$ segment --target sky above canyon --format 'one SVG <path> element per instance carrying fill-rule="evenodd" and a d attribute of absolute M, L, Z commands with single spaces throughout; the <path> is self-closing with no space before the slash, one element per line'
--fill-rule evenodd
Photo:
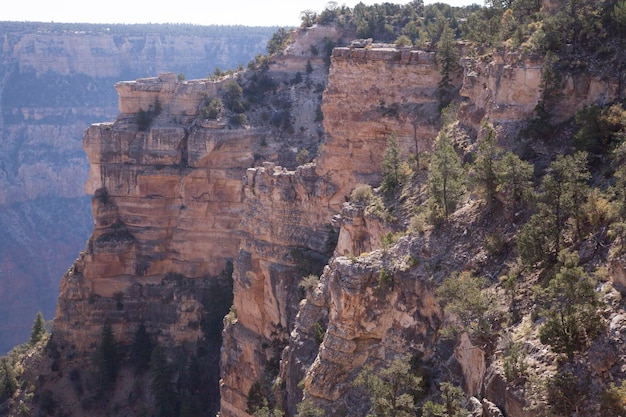
<path fill-rule="evenodd" d="M 219 24 L 224 25 L 270 26 L 298 26 L 300 22 L 300 12 L 307 9 L 319 12 L 328 4 L 328 0 L 273 0 L 269 1 L 249 0 L 181 0 L 164 2 L 140 0 L 109 0 L 92 2 L 84 0 L 18 0 L 2 6 L 0 21 L 31 21 L 77 23 L 189 23 L 203 25 Z M 458 6 L 474 3 L 482 4 L 482 0 L 444 0 L 443 2 Z M 336 2 L 352 7 L 360 1 L 357 0 Z M 382 3 L 383 0 L 377 1 L 362 1 L 366 4 Z M 391 1 L 395 3 L 405 4 L 410 1 Z M 427 4 L 435 1 L 425 0 Z"/>

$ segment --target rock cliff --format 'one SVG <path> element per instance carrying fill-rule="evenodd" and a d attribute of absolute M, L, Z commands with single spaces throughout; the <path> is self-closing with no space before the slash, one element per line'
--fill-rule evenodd
<path fill-rule="evenodd" d="M 245 178 L 245 205 L 241 227 L 243 234 L 240 252 L 235 262 L 234 285 L 234 306 L 238 319 L 226 327 L 222 361 L 221 408 L 222 416 L 246 416 L 248 394 L 256 383 L 267 393 L 278 374 L 278 359 L 282 353 L 275 346 L 284 347 L 288 342 L 298 306 L 298 287 L 301 280 L 311 273 L 318 276 L 335 248 L 338 230 L 333 230 L 332 221 L 357 183 L 377 184 L 381 178 L 382 155 L 389 136 L 394 132 L 402 139 L 403 153 L 407 155 L 414 151 L 415 137 L 422 149 L 429 149 L 437 130 L 437 97 L 433 86 L 439 77 L 433 54 L 415 51 L 403 53 L 394 49 L 351 50 L 347 48 L 334 48 L 327 86 L 322 104 L 326 137 L 323 147 L 314 164 L 304 165 L 292 171 L 269 164 L 262 168 L 249 169 Z M 288 400 L 289 408 L 294 412 L 299 390 L 291 383 Z M 295 368 L 280 376 L 286 381 L 293 379 L 303 370 Z M 411 80 L 412 88 L 408 89 L 397 80 Z M 239 371 L 241 362 L 247 365 L 244 372 Z M 390 104 L 381 103 L 383 96 Z M 421 111 L 416 119 L 416 108 Z"/>
<path fill-rule="evenodd" d="M 59 278 L 84 246 L 92 227 L 88 198 L 83 191 L 89 168 L 81 144 L 83 133 L 92 123 L 115 118 L 118 113 L 117 96 L 113 86 L 118 80 L 136 78 L 171 71 L 193 78 L 201 78 L 211 73 L 215 67 L 228 69 L 244 63 L 263 50 L 273 28 L 249 28 L 242 34 L 242 28 L 188 26 L 184 25 L 96 25 L 1 22 L 0 28 L 0 225 L 6 232 L 0 257 L 0 351 L 4 352 L 27 339 L 32 319 L 39 309 L 48 320 L 53 317 Z M 64 215 L 62 206 L 72 207 Z"/>
<path fill-rule="evenodd" d="M 252 272 L 239 276 L 247 251 L 265 250 L 263 261 L 254 260 L 259 269 L 253 273 L 285 279 L 285 271 L 297 271 L 303 259 L 318 264 L 317 271 L 325 264 L 334 246 L 332 229 L 321 226 L 314 236 L 304 238 L 292 228 L 306 220 L 290 213 L 290 209 L 315 195 L 312 168 L 299 185 L 267 165 L 267 175 L 252 168 L 260 159 L 295 165 L 296 154 L 302 149 L 317 149 L 321 121 L 315 121 L 322 94 L 318 82 L 325 83 L 326 68 L 323 59 L 289 54 L 274 57 L 268 67 L 216 81 L 180 81 L 174 73 L 117 84 L 120 114 L 114 123 L 93 124 L 85 133 L 83 143 L 91 164 L 86 190 L 91 193 L 95 227 L 86 249 L 63 279 L 54 326 L 55 341 L 61 348 L 82 352 L 64 365 L 73 369 L 88 361 L 89 353 L 98 345 L 104 322 L 110 323 L 118 343 L 127 347 L 133 344 L 135 332 L 142 323 L 155 342 L 164 348 L 170 358 L 202 348 L 209 366 L 217 366 L 220 357 L 211 353 L 219 349 L 221 325 L 203 325 L 223 318 L 230 306 L 233 294 L 243 290 L 229 282 L 235 260 L 234 281 L 247 280 Z M 270 338 L 273 325 L 291 326 L 297 304 L 283 301 L 297 287 L 291 283 L 274 300 L 281 308 L 265 320 L 253 315 L 252 288 L 234 302 L 243 323 L 249 324 L 260 338 Z M 252 92 L 247 83 L 255 85 L 261 78 L 273 86 L 274 96 L 270 101 L 250 96 L 255 102 L 247 111 L 247 123 L 233 122 L 235 113 L 227 106 L 215 120 L 207 119 L 204 112 L 210 102 L 220 97 L 227 103 L 228 89 L 239 82 L 245 89 L 238 100 L 246 100 Z M 216 382 L 205 393 L 214 410 L 216 406 Z M 278 194 L 265 195 L 271 187 L 283 194 L 284 206 L 280 207 Z M 65 404 L 75 401 L 71 394 L 56 392 Z M 321 42 L 327 34 L 320 29 L 316 42 Z M 310 204 L 307 211 L 315 214 L 317 206 Z M 171 300 L 158 308 L 157 299 Z M 310 66 L 306 80 L 300 75 Z M 252 311 L 247 323 L 246 308 Z M 272 186 L 274 176 L 280 182 Z M 279 209 L 284 217 L 275 217 Z M 261 306 L 264 294 L 261 286 Z"/>
<path fill-rule="evenodd" d="M 327 26 L 297 32 L 295 44 L 252 69 L 217 81 L 180 81 L 173 73 L 116 84 L 121 115 L 112 123 L 93 124 L 85 133 L 84 142 L 91 166 L 87 187 L 92 199 L 95 228 L 84 251 L 63 278 L 53 335 L 63 368 L 88 380 L 105 324 L 109 323 L 122 350 L 131 351 L 142 323 L 179 371 L 177 377 L 181 387 L 195 351 L 215 375 L 219 363 L 219 408 L 221 417 L 245 417 L 265 399 L 294 416 L 303 397 L 326 415 L 364 415 L 369 404 L 363 392 L 353 385 L 365 365 L 381 370 L 399 357 L 410 357 L 412 366 L 435 382 L 450 380 L 463 388 L 478 415 L 498 415 L 498 407 L 511 415 L 523 416 L 524 401 L 506 389 L 501 366 L 491 359 L 495 346 L 480 344 L 463 332 L 448 340 L 440 336 L 442 324 L 448 320 L 436 298 L 436 289 L 446 277 L 461 271 L 478 271 L 495 281 L 502 271 L 504 259 L 497 249 L 475 244 L 503 234 L 502 247 L 515 227 L 482 215 L 480 198 L 467 197 L 446 227 L 416 226 L 402 238 L 380 236 L 395 228 L 406 230 L 409 209 L 425 178 L 420 171 L 398 199 L 406 203 L 394 224 L 385 224 L 356 202 L 347 202 L 357 184 L 378 185 L 383 177 L 381 167 L 388 138 L 395 133 L 403 159 L 431 150 L 441 126 L 438 84 L 442 76 L 434 53 L 374 44 L 366 48 L 335 47 L 327 69 L 323 58 L 306 53 L 347 35 Z M 459 111 L 457 147 L 470 159 L 484 118 L 506 134 L 521 128 L 541 101 L 541 59 L 492 56 L 464 60 L 464 75 L 451 87 L 465 99 Z M 150 408 L 156 401 L 139 383 L 130 396 L 125 392 L 133 378 L 128 372 L 118 377 L 113 402 L 95 407 L 77 403 L 82 391 L 65 390 L 54 379 L 42 382 L 64 410 L 75 416 L 88 409 L 92 415 L 104 415 L 113 409 L 139 412 L 139 402 Z M 583 86 L 573 108 L 620 96 L 617 85 L 587 73 L 588 88 Z M 202 394 L 211 401 L 206 410 L 217 411 L 217 379 Z M 219 97 L 228 104 L 210 121 L 204 110 Z M 556 108 L 553 120 L 562 120 L 565 109 Z M 544 354 L 546 364 L 554 357 Z M 135 404 L 129 398 L 143 398 Z"/>

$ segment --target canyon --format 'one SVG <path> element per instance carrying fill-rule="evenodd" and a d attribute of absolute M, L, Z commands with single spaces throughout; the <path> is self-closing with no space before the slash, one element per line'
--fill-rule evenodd
<path fill-rule="evenodd" d="M 369 400 L 355 382 L 364 369 L 385 370 L 398 358 L 406 358 L 429 382 L 453 380 L 467 398 L 466 405 L 475 416 L 535 416 L 526 394 L 506 384 L 499 346 L 479 343 L 465 332 L 446 339 L 443 328 L 453 320 L 444 310 L 437 289 L 450 275 L 477 272 L 498 282 L 509 259 L 482 243 L 500 236 L 504 248 L 514 228 L 515 215 L 483 213 L 484 201 L 470 194 L 443 225 L 413 222 L 425 203 L 426 166 L 443 134 L 454 130 L 457 149 L 469 162 L 492 124 L 503 148 L 517 150 L 523 146 L 550 159 L 546 142 L 525 140 L 523 131 L 543 98 L 543 58 L 533 54 L 492 52 L 484 56 L 462 56 L 460 70 L 452 76 L 448 92 L 460 102 L 453 124 L 442 117 L 441 64 L 435 52 L 378 43 L 348 46 L 355 34 L 332 25 L 297 29 L 283 51 L 244 70 L 212 80 L 183 80 L 171 72 L 116 83 L 119 113 L 114 121 L 91 124 L 82 141 L 90 163 L 86 188 L 91 197 L 94 228 L 83 251 L 62 278 L 52 335 L 42 358 L 32 355 L 24 366 L 62 415 L 139 415 L 160 402 L 149 373 L 134 369 L 130 360 L 143 330 L 175 368 L 180 410 L 200 410 L 194 415 L 251 416 L 265 405 L 289 415 L 303 415 L 301 403 L 317 410 L 310 415 L 361 416 L 369 412 Z M 624 96 L 619 74 L 574 71 L 564 74 L 563 99 L 552 108 L 550 122 L 562 126 L 587 105 L 617 102 Z M 602 283 L 602 296 L 615 301 L 604 311 L 611 331 L 594 343 L 594 382 L 623 377 L 624 348 L 617 344 L 624 318 L 619 306 L 623 264 L 615 258 Z M 400 155 L 415 168 L 414 179 L 394 197 L 402 203 L 376 211 L 352 194 L 359 186 L 384 197 L 382 166 L 392 138 L 396 139 Z M 106 328 L 111 330 L 123 358 L 113 388 L 103 397 L 96 387 L 100 379 L 93 360 L 102 347 Z M 516 324 L 537 373 L 554 371 L 557 356 L 538 341 L 537 326 L 530 317 Z M 205 372 L 197 385 L 191 384 L 194 367 Z M 219 99 L 225 106 L 210 117 L 209 107 Z M 498 288 L 493 295 L 501 299 L 509 296 Z M 28 401 L 23 391 L 13 401 Z M 38 360 L 43 364 L 35 371 L 31 365 Z M 457 43 L 460 54 L 467 45 Z"/>
<path fill-rule="evenodd" d="M 89 198 L 83 190 L 90 166 L 81 145 L 82 134 L 92 123 L 115 118 L 118 113 L 118 97 L 113 87 L 116 82 L 169 71 L 194 78 L 207 77 L 215 68 L 230 69 L 247 62 L 263 50 L 274 28 L 255 28 L 203 27 L 188 25 L 107 25 L 1 22 L 0 27 L 0 225 L 5 232 L 0 242 L 0 352 L 6 352 L 14 346 L 27 340 L 33 318 L 39 309 L 47 319 L 53 319 L 60 278 L 84 247 L 93 227 Z"/>

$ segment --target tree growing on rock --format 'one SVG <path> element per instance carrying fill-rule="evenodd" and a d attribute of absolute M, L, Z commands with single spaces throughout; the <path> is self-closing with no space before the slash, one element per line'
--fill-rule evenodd
<path fill-rule="evenodd" d="M 556 353 L 564 353 L 571 359 L 577 351 L 584 349 L 603 329 L 603 321 L 598 311 L 601 305 L 595 290 L 595 282 L 587 275 L 579 264 L 578 254 L 564 251 L 559 254 L 559 261 L 562 265 L 555 277 L 550 281 L 547 288 L 539 293 L 539 297 L 545 309 L 545 315 L 546 319 L 539 331 L 540 341 L 550 346 Z"/>
<path fill-rule="evenodd" d="M 18 387 L 18 382 L 15 375 L 15 371 L 12 364 L 10 363 L 8 358 L 5 357 L 0 360 L 0 404 L 13 396 Z"/>
<path fill-rule="evenodd" d="M 530 198 L 532 192 L 533 182 L 533 165 L 522 160 L 515 154 L 511 152 L 506 152 L 497 162 L 496 172 L 497 174 L 497 191 L 503 198 L 505 209 L 511 213 L 516 214 Z"/>
<path fill-rule="evenodd" d="M 378 374 L 374 372 L 372 367 L 366 366 L 361 372 L 354 382 L 354 385 L 362 388 L 369 392 L 371 404 L 368 416 L 383 417 L 411 417 L 415 415 L 415 395 L 421 391 L 421 387 L 422 379 L 412 373 L 409 358 L 404 356 L 395 359 L 389 367 L 382 370 Z"/>
<path fill-rule="evenodd" d="M 29 342 L 32 345 L 34 345 L 40 341 L 44 336 L 46 334 L 45 321 L 41 312 L 38 312 L 34 320 L 31 331 L 31 336 Z"/>
<path fill-rule="evenodd" d="M 118 371 L 119 359 L 116 342 L 110 322 L 106 320 L 103 326 L 100 343 L 96 351 L 94 360 L 99 389 L 103 394 L 110 393 L 114 387 Z"/>
<path fill-rule="evenodd" d="M 403 178 L 401 170 L 401 164 L 400 151 L 395 132 L 389 138 L 383 156 L 382 168 L 383 170 L 383 189 L 387 191 L 393 191 L 400 183 Z"/>
<path fill-rule="evenodd" d="M 491 346 L 494 338 L 497 334 L 496 330 L 499 324 L 504 318 L 503 312 L 498 309 L 496 296 L 489 291 L 487 278 L 475 276 L 470 271 L 464 271 L 456 275 L 452 275 L 445 279 L 437 290 L 438 301 L 442 304 L 446 313 L 452 314 L 458 318 L 462 327 L 449 327 L 445 330 L 451 331 L 455 334 L 460 332 L 466 331 L 474 343 L 484 346 Z"/>
<path fill-rule="evenodd" d="M 436 45 L 437 47 L 437 60 L 440 70 L 441 78 L 439 84 L 439 89 L 440 99 L 442 107 L 448 104 L 450 100 L 449 95 L 449 91 L 452 86 L 452 77 L 461 70 L 459 63 L 459 53 L 455 43 L 453 30 L 446 24 Z"/>
<path fill-rule="evenodd" d="M 430 400 L 425 403 L 422 408 L 422 417 L 466 417 L 470 414 L 462 407 L 462 402 L 464 399 L 464 393 L 461 388 L 448 382 L 442 382 L 439 387 L 441 395 L 441 398 L 439 402 L 435 402 Z"/>
<path fill-rule="evenodd" d="M 538 211 L 521 230 L 518 240 L 518 251 L 523 262 L 527 265 L 534 265 L 545 262 L 554 263 L 565 244 L 566 233 L 569 224 L 574 226 L 570 234 L 577 240 L 581 239 L 584 219 L 583 206 L 587 198 L 589 191 L 588 181 L 590 177 L 586 161 L 588 155 L 584 152 L 579 152 L 573 155 L 564 156 L 560 155 L 551 165 L 542 182 L 538 205 Z"/>
<path fill-rule="evenodd" d="M 473 171 L 476 182 L 483 194 L 490 210 L 495 203 L 498 184 L 498 161 L 502 153 L 497 143 L 497 135 L 495 129 L 491 123 L 485 122 L 482 127 L 486 134 L 479 144 L 477 157 L 473 167 Z"/>
<path fill-rule="evenodd" d="M 447 221 L 449 216 L 455 209 L 461 198 L 465 192 L 465 173 L 458 156 L 451 142 L 445 127 L 440 133 L 435 146 L 434 152 L 431 159 L 428 180 L 430 194 L 433 205 L 435 216 L 442 216 Z"/>

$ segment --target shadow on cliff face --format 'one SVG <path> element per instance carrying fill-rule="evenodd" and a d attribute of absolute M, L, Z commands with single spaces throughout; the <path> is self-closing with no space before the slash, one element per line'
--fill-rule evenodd
<path fill-rule="evenodd" d="M 137 281 L 128 290 L 105 297 L 93 294 L 78 304 L 65 303 L 60 308 L 80 310 L 87 307 L 94 313 L 82 318 L 102 327 L 100 335 L 83 354 L 76 354 L 77 349 L 69 340 L 65 340 L 63 331 L 55 331 L 46 348 L 35 395 L 39 399 L 45 394 L 56 413 L 71 407 L 74 415 L 161 415 L 176 416 L 215 415 L 219 409 L 220 399 L 219 383 L 220 353 L 222 342 L 223 319 L 231 307 L 233 298 L 232 263 L 228 262 L 220 275 L 215 277 L 189 278 L 177 273 L 168 273 L 158 282 L 149 283 Z M 74 267 L 73 273 L 77 281 L 83 281 Z"/>

